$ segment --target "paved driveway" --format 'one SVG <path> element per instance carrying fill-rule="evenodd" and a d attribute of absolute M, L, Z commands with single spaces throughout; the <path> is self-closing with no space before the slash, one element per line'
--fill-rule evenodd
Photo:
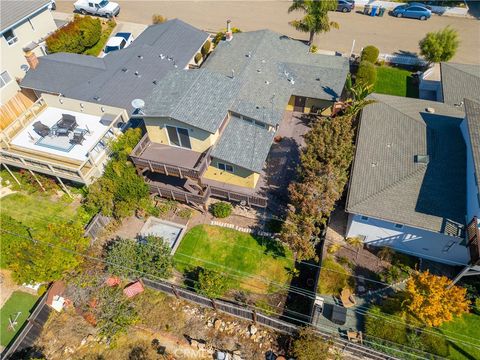
<path fill-rule="evenodd" d="M 392 18 L 386 14 L 381 18 L 373 18 L 356 13 L 343 14 L 335 12 L 331 14 L 330 18 L 340 24 L 340 29 L 318 36 L 316 40 L 317 46 L 321 49 L 338 51 L 344 53 L 349 53 L 352 47 L 352 39 L 356 40 L 355 51 L 359 52 L 361 48 L 369 44 L 377 45 L 382 53 L 392 53 L 396 51 L 418 52 L 418 41 L 428 32 L 437 30 L 449 25 L 458 30 L 461 40 L 461 45 L 453 61 L 468 63 L 480 63 L 480 21 L 466 18 L 433 16 L 430 20 L 422 22 L 417 20 Z M 297 38 L 307 39 L 307 35 L 295 31 L 287 22 L 298 17 L 302 14 L 286 14 L 290 1 L 274 0 L 266 1 L 254 0 L 252 1 L 117 1 L 122 8 L 118 20 L 138 23 L 151 24 L 152 14 L 160 14 L 170 18 L 179 18 L 205 30 L 215 32 L 224 27 L 227 19 L 231 19 L 234 26 L 238 27 L 245 31 L 267 28 Z M 57 1 L 57 11 L 72 12 L 73 1 Z"/>

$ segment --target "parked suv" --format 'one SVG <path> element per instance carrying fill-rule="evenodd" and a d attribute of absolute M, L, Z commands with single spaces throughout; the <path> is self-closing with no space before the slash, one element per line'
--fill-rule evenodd
<path fill-rule="evenodd" d="M 335 11 L 345 12 L 343 13 L 350 12 L 354 9 L 355 5 L 355 1 L 353 0 L 338 0 L 337 10 Z"/>

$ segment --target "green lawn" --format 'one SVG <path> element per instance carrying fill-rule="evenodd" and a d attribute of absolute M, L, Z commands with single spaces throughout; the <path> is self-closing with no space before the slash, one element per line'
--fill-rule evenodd
<path fill-rule="evenodd" d="M 461 317 L 453 321 L 444 324 L 438 329 L 445 335 L 463 341 L 465 343 L 457 342 L 456 343 L 449 341 L 450 359 L 459 360 L 480 359 L 480 316 L 473 314 L 466 314 Z M 477 346 L 477 348 L 470 346 L 466 343 L 471 343 Z"/>
<path fill-rule="evenodd" d="M 374 87 L 374 92 L 382 94 L 386 94 L 407 97 L 418 98 L 418 86 L 413 85 L 413 79 L 411 76 L 411 72 L 403 69 L 385 66 L 377 66 L 377 80 Z"/>
<path fill-rule="evenodd" d="M 21 329 L 22 325 L 26 320 L 30 314 L 30 310 L 36 302 L 38 298 L 33 295 L 19 291 L 15 291 L 0 310 L 0 345 L 5 346 L 13 339 L 17 332 Z M 15 319 L 15 317 L 18 312 L 22 312 L 21 313 L 17 320 L 17 324 L 15 327 L 15 331 L 9 330 L 9 318 Z"/>
<path fill-rule="evenodd" d="M 257 237 L 231 229 L 207 225 L 198 225 L 190 230 L 183 238 L 174 256 L 175 268 L 183 273 L 190 267 L 199 266 L 238 275 L 234 282 L 245 290 L 261 294 L 279 290 L 277 287 L 267 284 L 263 279 L 287 285 L 291 278 L 289 271 L 294 265 L 291 252 L 278 242 L 274 240 Z M 192 256 L 201 260 L 191 259 Z M 252 273 L 255 277 L 247 276 Z"/>
<path fill-rule="evenodd" d="M 319 294 L 328 295 L 340 295 L 341 291 L 344 287 L 353 287 L 351 283 L 353 279 L 350 274 L 350 271 L 340 264 L 336 262 L 334 258 L 330 256 L 328 256 L 323 259 L 317 291 Z"/>
<path fill-rule="evenodd" d="M 19 192 L 3 197 L 0 201 L 1 211 L 7 214 L 18 221 L 22 222 L 26 226 L 34 230 L 34 231 L 44 227 L 49 224 L 62 221 L 66 221 L 78 219 L 84 223 L 84 219 L 79 219 L 78 210 L 79 206 L 78 202 L 73 202 L 63 197 L 59 197 L 45 196 L 40 193 L 34 193 L 28 194 Z"/>

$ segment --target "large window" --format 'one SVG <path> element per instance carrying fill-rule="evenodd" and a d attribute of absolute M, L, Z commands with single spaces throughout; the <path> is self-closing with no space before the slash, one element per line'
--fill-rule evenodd
<path fill-rule="evenodd" d="M 0 88 L 4 87 L 7 84 L 12 80 L 10 76 L 7 71 L 4 71 L 0 73 Z"/>
<path fill-rule="evenodd" d="M 232 165 L 224 163 L 219 163 L 221 162 L 217 163 L 217 167 L 221 170 L 232 173 L 234 173 L 234 167 Z"/>
<path fill-rule="evenodd" d="M 3 36 L 9 45 L 12 45 L 18 41 L 18 39 L 15 35 L 13 31 L 14 30 L 7 30 L 3 35 Z"/>
<path fill-rule="evenodd" d="M 186 148 L 191 149 L 191 145 L 189 137 L 189 134 L 187 129 L 175 127 L 167 125 L 166 127 L 170 143 L 170 145 L 172 145 Z"/>

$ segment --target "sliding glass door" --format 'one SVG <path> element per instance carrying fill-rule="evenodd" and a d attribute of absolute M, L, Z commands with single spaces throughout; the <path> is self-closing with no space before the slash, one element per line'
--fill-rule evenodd
<path fill-rule="evenodd" d="M 191 143 L 189 138 L 189 134 L 187 129 L 175 127 L 167 125 L 168 126 L 166 126 L 169 139 L 171 145 L 176 146 L 182 147 L 186 148 L 191 149 Z"/>

